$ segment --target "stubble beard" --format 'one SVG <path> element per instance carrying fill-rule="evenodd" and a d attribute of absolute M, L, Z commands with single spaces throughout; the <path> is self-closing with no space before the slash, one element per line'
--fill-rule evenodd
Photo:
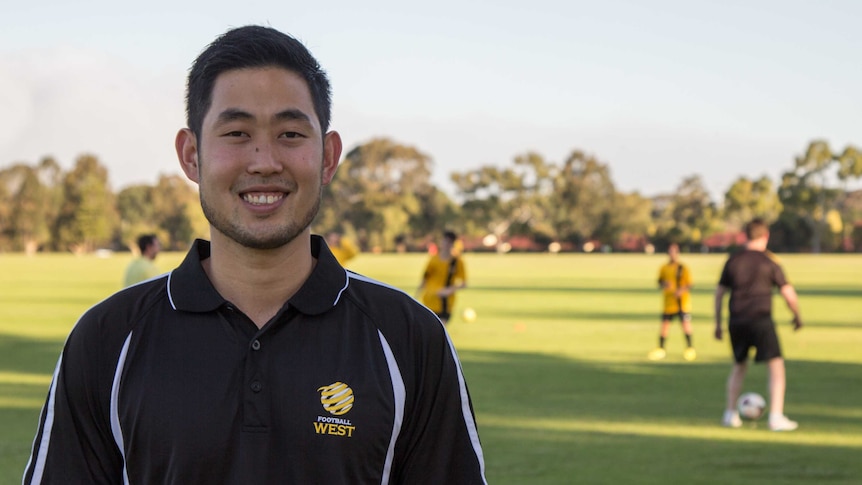
<path fill-rule="evenodd" d="M 288 244 L 301 234 L 311 225 L 319 210 L 321 202 L 323 187 L 322 182 L 318 188 L 317 195 L 312 205 L 306 210 L 294 218 L 264 234 L 252 231 L 249 227 L 243 226 L 239 221 L 239 217 L 233 218 L 226 214 L 220 212 L 207 203 L 207 191 L 205 186 L 199 185 L 199 196 L 202 210 L 211 227 L 235 242 L 247 248 L 259 250 L 267 250 L 279 248 Z M 286 197 L 295 197 L 295 191 Z"/>
<path fill-rule="evenodd" d="M 256 233 L 237 223 L 231 218 L 224 215 L 213 209 L 206 201 L 205 191 L 201 189 L 200 194 L 200 199 L 203 212 L 213 229 L 217 230 L 233 241 L 247 248 L 259 250 L 269 250 L 279 248 L 291 242 L 311 225 L 320 207 L 320 196 L 316 199 L 313 205 L 296 219 L 289 221 L 282 226 L 267 234 Z"/>

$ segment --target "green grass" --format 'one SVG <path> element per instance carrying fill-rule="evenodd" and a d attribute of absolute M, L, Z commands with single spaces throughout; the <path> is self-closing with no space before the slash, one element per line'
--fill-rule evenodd
<path fill-rule="evenodd" d="M 654 364 L 644 357 L 656 345 L 661 298 L 654 284 L 664 255 L 466 255 L 470 287 L 459 295 L 457 308 L 474 307 L 479 317 L 472 324 L 455 317 L 449 327 L 473 395 L 490 484 L 644 484 L 675 483 L 698 484 L 862 484 L 862 346 L 862 255 L 781 255 L 784 267 L 799 292 L 806 328 L 794 334 L 789 313 L 777 297 L 775 314 L 788 363 L 787 414 L 800 422 L 800 430 L 785 434 L 769 432 L 762 421 L 734 431 L 717 426 L 723 407 L 724 382 L 730 367 L 729 343 L 712 339 L 712 292 L 724 258 L 720 255 L 682 255 L 695 277 L 694 320 L 698 360 L 689 364 L 681 358 L 684 340 L 678 326 L 670 333 L 668 360 Z M 0 255 L 0 435 L 0 484 L 19 483 L 54 364 L 70 327 L 85 309 L 117 289 L 129 254 L 103 259 L 62 255 Z M 351 268 L 414 293 L 425 261 L 424 255 L 362 255 L 350 263 Z M 759 365 L 752 368 L 745 389 L 766 394 L 765 369 Z M 178 263 L 182 254 L 162 254 L 157 263 L 167 270 Z"/>

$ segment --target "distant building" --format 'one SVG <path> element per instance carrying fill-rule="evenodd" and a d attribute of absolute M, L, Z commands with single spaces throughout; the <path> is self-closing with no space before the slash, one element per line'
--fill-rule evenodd
<path fill-rule="evenodd" d="M 710 235 L 702 240 L 702 245 L 710 251 L 708 252 L 721 252 L 744 245 L 747 239 L 744 233 L 740 231 L 727 231 Z"/>

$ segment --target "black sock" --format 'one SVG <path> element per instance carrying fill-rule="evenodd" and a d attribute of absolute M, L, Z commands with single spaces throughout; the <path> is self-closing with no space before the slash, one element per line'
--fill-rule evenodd
<path fill-rule="evenodd" d="M 665 337 L 660 336 L 659 341 L 659 346 L 660 348 L 664 348 L 665 344 Z"/>
<path fill-rule="evenodd" d="M 686 334 L 685 336 L 687 344 L 688 347 L 692 347 L 692 337 L 690 334 Z"/>

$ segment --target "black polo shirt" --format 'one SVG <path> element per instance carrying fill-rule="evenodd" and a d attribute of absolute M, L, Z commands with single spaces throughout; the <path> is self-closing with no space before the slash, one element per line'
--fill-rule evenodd
<path fill-rule="evenodd" d="M 772 319 L 772 309 L 773 289 L 782 287 L 787 284 L 787 280 L 779 264 L 771 257 L 771 253 L 764 251 L 745 249 L 732 254 L 725 264 L 720 277 L 719 284 L 730 289 L 729 312 L 729 325 L 735 325 Z"/>
<path fill-rule="evenodd" d="M 23 483 L 256 484 L 288 484 L 485 483 L 483 458 L 470 399 L 455 351 L 442 324 L 432 313 L 405 293 L 341 268 L 320 237 L 313 236 L 312 253 L 319 261 L 305 284 L 262 329 L 216 292 L 200 263 L 209 256 L 209 242 L 197 240 L 181 265 L 168 275 L 120 291 L 87 311 L 73 329 L 58 362 Z"/>

